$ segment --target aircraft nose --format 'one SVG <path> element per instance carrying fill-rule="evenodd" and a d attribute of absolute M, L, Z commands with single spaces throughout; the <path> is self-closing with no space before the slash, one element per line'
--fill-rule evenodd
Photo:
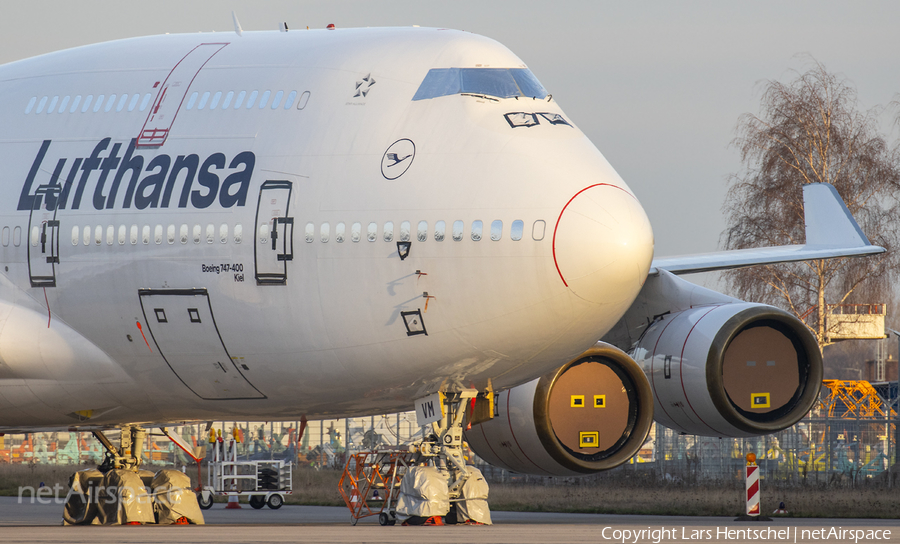
<path fill-rule="evenodd" d="M 653 236 L 649 220 L 636 198 L 624 189 L 610 184 L 597 184 L 582 190 L 569 200 L 561 211 L 553 236 L 553 256 L 560 278 L 577 296 L 592 302 L 604 304 L 624 302 L 630 303 L 639 291 L 647 275 L 653 255 Z"/>

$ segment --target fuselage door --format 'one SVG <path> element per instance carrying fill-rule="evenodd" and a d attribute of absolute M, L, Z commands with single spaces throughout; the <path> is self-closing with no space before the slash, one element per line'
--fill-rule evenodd
<path fill-rule="evenodd" d="M 210 400 L 266 398 L 263 394 L 252 385 L 243 373 L 251 370 L 246 364 L 238 366 L 228 353 L 216 324 L 206 289 L 140 289 L 139 294 L 145 321 L 159 352 L 173 371 L 185 385 L 202 399 Z"/>
<path fill-rule="evenodd" d="M 56 266 L 59 262 L 59 222 L 56 209 L 52 212 L 43 208 L 31 211 L 29 215 L 29 237 L 27 245 L 30 282 L 32 287 L 56 287 Z M 53 189 L 48 187 L 48 191 Z"/>
<path fill-rule="evenodd" d="M 255 274 L 258 285 L 286 285 L 288 264 L 293 258 L 293 220 L 289 209 L 292 186 L 291 181 L 269 180 L 263 183 L 260 190 L 255 226 L 254 248 Z"/>
<path fill-rule="evenodd" d="M 212 56 L 219 52 L 228 43 L 206 43 L 199 45 L 193 49 L 179 61 L 162 83 L 154 85 L 157 94 L 144 125 L 137 139 L 136 146 L 141 147 L 161 146 L 165 142 L 179 110 L 195 77 Z"/>

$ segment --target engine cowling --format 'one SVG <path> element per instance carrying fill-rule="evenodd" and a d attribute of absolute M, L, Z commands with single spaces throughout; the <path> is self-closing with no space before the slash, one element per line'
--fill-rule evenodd
<path fill-rule="evenodd" d="M 685 433 L 708 436 L 735 437 L 757 436 L 782 430 L 798 422 L 812 407 L 818 395 L 823 374 L 821 353 L 812 332 L 793 315 L 771 306 L 748 303 L 731 303 L 719 305 L 703 306 L 661 316 L 649 327 L 632 352 L 634 358 L 643 368 L 653 389 L 655 420 L 663 425 Z"/>
<path fill-rule="evenodd" d="M 495 417 L 468 430 L 465 437 L 473 451 L 489 463 L 520 473 L 559 476 L 586 475 L 613 468 L 625 462 L 638 452 L 647 437 L 652 421 L 652 405 L 650 386 L 640 368 L 627 354 L 610 345 L 599 344 L 575 360 L 540 378 L 498 394 L 495 403 Z"/>

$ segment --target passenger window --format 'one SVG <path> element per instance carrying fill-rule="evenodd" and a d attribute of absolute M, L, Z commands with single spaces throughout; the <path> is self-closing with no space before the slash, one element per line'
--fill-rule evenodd
<path fill-rule="evenodd" d="M 510 232 L 510 237 L 513 241 L 517 241 L 521 240 L 523 236 L 524 226 L 524 222 L 521 220 L 515 220 L 512 224 Z"/>
<path fill-rule="evenodd" d="M 219 240 L 221 244 L 226 244 L 228 240 L 228 225 L 225 223 L 221 223 L 219 230 Z"/>
<path fill-rule="evenodd" d="M 86 113 L 90 107 L 93 97 L 93 95 L 88 95 L 85 99 L 84 105 L 82 106 L 81 113 Z"/>
<path fill-rule="evenodd" d="M 314 223 L 310 222 L 306 224 L 305 233 L 305 240 L 307 243 L 311 243 L 314 241 L 315 231 L 315 227 Z"/>
<path fill-rule="evenodd" d="M 175 225 L 170 224 L 167 228 L 167 240 L 168 244 L 174 244 L 175 240 Z"/>
<path fill-rule="evenodd" d="M 533 225 L 533 231 L 532 236 L 535 241 L 539 241 L 543 240 L 545 233 L 545 221 L 541 220 L 537 220 Z"/>
<path fill-rule="evenodd" d="M 499 241 L 502 236 L 503 224 L 501 220 L 496 220 L 491 223 L 491 231 L 490 235 L 492 241 Z"/>
<path fill-rule="evenodd" d="M 128 94 L 123 94 L 120 99 L 117 105 L 116 106 L 116 112 L 121 112 L 124 107 L 128 97 Z"/>
<path fill-rule="evenodd" d="M 206 91 L 208 92 L 204 92 L 202 96 L 198 105 L 198 110 L 203 110 L 209 98 L 210 94 L 210 92 Z"/>
<path fill-rule="evenodd" d="M 420 242 L 425 242 L 427 239 L 428 224 L 427 221 L 420 221 L 417 226 L 417 240 Z"/>
<path fill-rule="evenodd" d="M 215 240 L 215 228 L 213 224 L 208 224 L 206 231 L 206 238 L 207 244 L 213 244 Z"/>
<path fill-rule="evenodd" d="M 298 101 L 297 105 L 297 109 L 300 110 L 304 109 L 308 102 L 310 96 L 310 92 L 308 91 L 304 91 L 301 95 L 300 99 Z"/>
<path fill-rule="evenodd" d="M 70 98 L 68 95 L 63 98 L 59 108 L 58 113 L 64 113 L 66 108 L 68 105 Z"/>
<path fill-rule="evenodd" d="M 19 247 L 21 243 L 22 230 L 20 226 L 16 226 L 13 231 L 13 244 L 15 247 Z"/>
<path fill-rule="evenodd" d="M 107 245 L 111 245 L 110 246 L 114 244 L 115 236 L 115 228 L 112 224 L 107 227 L 106 235 L 106 239 Z"/>
<path fill-rule="evenodd" d="M 103 230 L 101 226 L 97 225 L 95 228 L 94 233 L 94 241 L 95 245 L 100 245 L 102 244 L 102 240 Z"/>
<path fill-rule="evenodd" d="M 234 105 L 234 109 L 236 110 L 240 108 L 246 95 L 246 91 L 241 90 L 238 95 Z"/>
<path fill-rule="evenodd" d="M 134 110 L 140 97 L 140 95 L 139 94 L 135 94 L 130 102 L 128 106 L 128 111 L 130 112 Z"/>
<path fill-rule="evenodd" d="M 259 109 L 264 109 L 266 106 L 271 93 L 268 89 L 262 95 L 260 98 L 259 107 Z"/>
<path fill-rule="evenodd" d="M 8 226 L 4 226 L 2 230 L 2 244 L 5 248 L 9 245 L 10 239 L 10 230 Z M 76 225 L 73 230 L 74 245 L 77 245 L 78 237 L 78 228 Z"/>
<path fill-rule="evenodd" d="M 354 222 L 351 227 L 351 241 L 355 243 L 360 241 L 361 235 L 361 224 L 358 222 Z"/>
<path fill-rule="evenodd" d="M 345 238 L 345 225 L 343 222 L 339 222 L 336 226 L 335 233 L 335 239 L 337 243 L 342 243 Z"/>
<path fill-rule="evenodd" d="M 391 242 L 393 239 L 393 223 L 389 221 L 384 224 L 383 238 L 385 242 Z"/>
<path fill-rule="evenodd" d="M 223 110 L 228 109 L 231 103 L 231 101 L 234 95 L 234 91 L 229 91 L 226 95 L 223 104 L 222 108 Z"/>
<path fill-rule="evenodd" d="M 297 91 L 291 91 L 288 96 L 285 103 L 284 108 L 285 110 L 289 109 L 293 106 L 297 93 Z"/>
<path fill-rule="evenodd" d="M 258 95 L 258 91 L 254 90 L 255 91 L 252 91 L 248 99 L 247 105 L 247 109 L 251 109 L 254 105 L 256 99 Z"/>
<path fill-rule="evenodd" d="M 83 234 L 82 239 L 84 245 L 86 246 L 90 245 L 91 233 L 91 227 L 87 225 L 86 225 L 83 230 Z"/>
<path fill-rule="evenodd" d="M 201 241 L 201 234 L 202 232 L 201 227 L 198 223 L 193 226 L 193 233 L 192 231 L 193 237 L 193 242 L 198 245 Z"/>
<path fill-rule="evenodd" d="M 95 113 L 99 112 L 102 106 L 105 95 L 100 94 L 97 98 L 94 104 L 93 110 L 91 110 Z"/>
<path fill-rule="evenodd" d="M 479 241 L 482 239 L 483 229 L 483 224 L 481 220 L 473 221 L 471 235 L 471 239 L 474 241 Z"/>
<path fill-rule="evenodd" d="M 156 225 L 155 229 L 154 230 L 154 243 L 159 246 L 162 242 L 163 238 L 163 229 L 162 225 Z"/>
<path fill-rule="evenodd" d="M 377 225 L 374 221 L 368 224 L 367 233 L 367 240 L 370 242 L 374 242 L 377 238 Z"/>
<path fill-rule="evenodd" d="M 40 231 L 39 227 L 35 226 L 32 227 L 31 236 L 31 246 L 36 247 L 38 243 L 40 235 Z"/>
<path fill-rule="evenodd" d="M 30 114 L 33 109 L 37 100 L 37 97 L 32 97 L 27 106 L 25 112 L 25 114 Z"/>
<path fill-rule="evenodd" d="M 400 226 L 399 241 L 405 242 L 410 240 L 410 232 L 411 226 L 409 221 L 403 221 Z"/>
<path fill-rule="evenodd" d="M 138 228 L 136 224 L 132 224 L 130 231 L 130 241 L 131 245 L 136 245 L 138 240 Z"/>
<path fill-rule="evenodd" d="M 72 229 L 72 245 L 77 246 L 79 242 L 79 227 L 75 225 Z M 9 231 L 8 227 L 4 227 L 3 232 L 3 246 L 8 246 L 9 237 Z"/>
<path fill-rule="evenodd" d="M 280 106 L 284 93 L 283 91 L 278 91 L 274 97 L 272 102 L 271 109 L 276 109 Z"/>
<path fill-rule="evenodd" d="M 127 236 L 127 229 L 125 225 L 120 225 L 118 232 L 118 244 L 121 245 L 125 245 Z"/>
<path fill-rule="evenodd" d="M 56 112 L 54 111 L 59 99 L 59 95 L 53 97 L 47 109 L 47 114 L 51 114 Z"/>
<path fill-rule="evenodd" d="M 139 111 L 143 112 L 147 107 L 148 106 L 151 99 L 152 98 L 150 93 L 147 93 L 142 100 L 140 106 Z"/>
<path fill-rule="evenodd" d="M 445 230 L 446 226 L 445 221 L 441 220 L 436 222 L 435 226 L 434 237 L 435 241 L 440 242 L 444 240 L 445 234 Z"/>
<path fill-rule="evenodd" d="M 45 96 L 43 97 L 42 97 L 38 105 L 37 111 L 35 112 L 39 114 L 43 112 L 43 109 L 47 102 L 48 98 L 49 97 Z"/>
<path fill-rule="evenodd" d="M 191 95 L 186 106 L 186 110 L 191 110 L 194 106 L 196 102 L 199 95 L 199 93 L 195 91 Z"/>
<path fill-rule="evenodd" d="M 181 244 L 186 244 L 189 239 L 189 228 L 187 224 L 182 224 L 180 228 L 179 235 L 180 240 Z"/>
<path fill-rule="evenodd" d="M 452 233 L 452 239 L 457 242 L 462 240 L 464 232 L 464 224 L 462 220 L 457 220 L 453 222 Z"/>
<path fill-rule="evenodd" d="M 260 224 L 258 233 L 259 237 L 259 243 L 262 245 L 266 245 L 268 241 L 268 236 L 269 228 L 268 224 Z"/>
<path fill-rule="evenodd" d="M 112 108 L 116 98 L 116 94 L 112 94 L 107 101 L 107 103 L 104 109 L 104 112 L 109 112 Z"/>
<path fill-rule="evenodd" d="M 240 244 L 242 240 L 242 225 L 239 223 L 235 225 L 234 232 L 234 241 L 236 244 Z"/>
<path fill-rule="evenodd" d="M 145 246 L 146 245 L 150 243 L 150 226 L 148 225 L 144 225 L 142 229 L 142 242 Z"/>
<path fill-rule="evenodd" d="M 320 236 L 321 242 L 326 243 L 330 240 L 330 225 L 327 221 L 321 225 L 320 230 Z"/>
<path fill-rule="evenodd" d="M 82 96 L 80 95 L 76 95 L 76 96 L 69 111 L 70 114 L 75 113 L 78 109 Z"/>
<path fill-rule="evenodd" d="M 213 110 L 217 108 L 220 98 L 221 100 L 222 93 L 223 92 L 220 91 L 216 92 L 210 104 L 210 110 Z"/>

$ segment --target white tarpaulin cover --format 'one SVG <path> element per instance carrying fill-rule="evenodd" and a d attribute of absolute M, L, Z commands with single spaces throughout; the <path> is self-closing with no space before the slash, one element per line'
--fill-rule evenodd
<path fill-rule="evenodd" d="M 103 475 L 98 469 L 87 469 L 75 473 L 70 482 L 70 489 L 64 509 L 63 520 L 63 525 L 100 524 L 97 515 L 99 510 L 97 505 L 98 491 Z"/>
<path fill-rule="evenodd" d="M 430 517 L 435 516 L 445 516 L 449 511 L 450 506 L 447 478 L 435 467 L 410 467 L 401 482 L 399 497 L 396 510 L 400 514 L 410 516 Z"/>
<path fill-rule="evenodd" d="M 151 496 L 145 487 L 140 474 L 129 470 L 111 470 L 102 479 L 99 497 L 99 509 L 98 516 L 100 524 L 107 525 L 125 524 L 135 522 L 146 524 L 155 523 Z"/>
<path fill-rule="evenodd" d="M 488 505 L 487 501 L 489 492 L 489 487 L 480 470 L 472 466 L 467 466 L 468 477 L 461 490 L 461 500 L 457 502 L 457 521 L 460 522 L 470 520 L 488 525 L 492 524 Z"/>
<path fill-rule="evenodd" d="M 174 524 L 179 518 L 184 517 L 192 524 L 204 524 L 204 519 L 195 495 L 191 488 L 190 477 L 180 471 L 169 469 L 159 471 L 153 479 L 151 485 L 153 493 L 153 507 L 158 519 L 158 524 Z"/>

